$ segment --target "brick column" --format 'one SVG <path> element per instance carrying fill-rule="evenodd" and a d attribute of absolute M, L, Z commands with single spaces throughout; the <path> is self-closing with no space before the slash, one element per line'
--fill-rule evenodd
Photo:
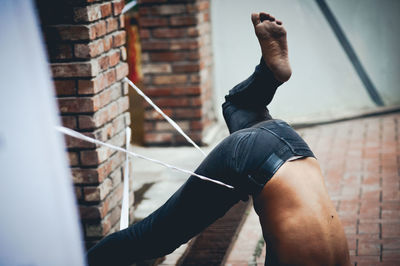
<path fill-rule="evenodd" d="M 126 60 L 124 21 L 121 11 L 124 4 L 124 0 L 112 1 L 94 1 L 86 0 L 53 1 L 39 0 L 37 2 L 48 51 L 62 121 L 65 126 L 81 132 L 88 136 L 119 146 L 125 146 L 125 127 L 130 124 L 130 117 L 127 111 L 129 104 L 127 95 L 128 87 L 122 80 L 128 73 L 128 66 Z M 123 173 L 124 154 L 66 136 L 66 141 L 77 199 L 79 206 L 84 235 L 87 247 L 92 245 L 106 234 L 118 230 L 120 209 L 123 187 L 121 181 Z"/>
<path fill-rule="evenodd" d="M 215 118 L 211 99 L 212 93 L 212 60 L 209 0 L 186 0 L 176 1 L 154 0 L 140 0 L 139 19 L 142 54 L 143 80 L 145 91 L 164 112 L 177 121 L 184 131 L 198 143 L 202 143 L 203 134 Z M 152 109 L 147 105 L 145 113 L 145 130 L 144 143 L 149 144 L 181 144 L 187 142 Z"/>

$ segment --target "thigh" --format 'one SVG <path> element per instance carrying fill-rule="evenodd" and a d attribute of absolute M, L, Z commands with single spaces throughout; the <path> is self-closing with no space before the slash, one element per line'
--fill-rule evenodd
<path fill-rule="evenodd" d="M 169 253 L 199 233 L 216 220 L 221 217 L 235 204 L 241 199 L 241 195 L 235 190 L 191 176 L 162 206 L 140 222 L 107 237 L 89 251 L 88 257 L 91 265 L 106 265 L 108 261 L 123 265 L 150 258 L 160 257 Z M 232 159 L 231 153 L 234 148 L 234 138 L 229 137 L 214 149 L 194 172 L 232 185 L 229 175 L 230 160 Z"/>

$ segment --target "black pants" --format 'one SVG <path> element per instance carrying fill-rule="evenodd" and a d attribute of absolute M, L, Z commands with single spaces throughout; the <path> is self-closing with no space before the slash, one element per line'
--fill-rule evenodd
<path fill-rule="evenodd" d="M 226 97 L 226 101 L 223 105 L 223 114 L 231 135 L 222 141 L 206 158 L 194 172 L 223 182 L 232 185 L 236 189 L 230 189 L 192 176 L 172 196 L 165 204 L 143 220 L 124 230 L 115 233 L 108 236 L 91 249 L 87 254 L 89 265 L 127 265 L 140 260 L 159 257 L 170 253 L 199 233 L 216 220 L 221 217 L 235 204 L 240 200 L 247 200 L 249 195 L 257 195 L 272 176 L 286 160 L 293 156 L 314 156 L 307 145 L 293 129 L 283 121 L 272 119 L 266 106 L 271 102 L 276 90 L 281 83 L 275 79 L 262 59 L 250 77 L 233 88 Z"/>

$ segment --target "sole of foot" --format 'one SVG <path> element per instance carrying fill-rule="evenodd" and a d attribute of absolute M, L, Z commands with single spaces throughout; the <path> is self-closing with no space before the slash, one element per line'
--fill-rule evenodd
<path fill-rule="evenodd" d="M 266 64 L 273 73 L 276 79 L 282 82 L 286 82 L 291 77 L 291 68 L 289 62 L 287 41 L 285 28 L 283 26 L 281 21 L 277 20 L 271 15 L 264 12 L 253 13 L 251 17 L 255 30 L 256 35 L 260 43 L 262 54 Z"/>

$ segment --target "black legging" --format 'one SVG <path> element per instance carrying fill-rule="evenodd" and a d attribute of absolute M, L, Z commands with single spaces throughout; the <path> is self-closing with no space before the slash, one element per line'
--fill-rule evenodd
<path fill-rule="evenodd" d="M 163 256 L 170 253 L 199 233 L 216 220 L 221 217 L 235 204 L 240 200 L 247 200 L 248 196 L 257 194 L 285 160 L 294 155 L 313 156 L 306 145 L 296 133 L 283 121 L 273 121 L 266 107 L 271 101 L 277 88 L 281 83 L 276 80 L 262 60 L 250 77 L 233 88 L 226 97 L 226 101 L 223 105 L 223 114 L 231 135 L 222 141 L 205 159 L 194 172 L 223 182 L 232 185 L 236 189 L 231 189 L 191 176 L 169 199 L 165 204 L 143 220 L 124 230 L 109 235 L 92 248 L 87 253 L 89 265 L 128 265 L 136 261 Z"/>

